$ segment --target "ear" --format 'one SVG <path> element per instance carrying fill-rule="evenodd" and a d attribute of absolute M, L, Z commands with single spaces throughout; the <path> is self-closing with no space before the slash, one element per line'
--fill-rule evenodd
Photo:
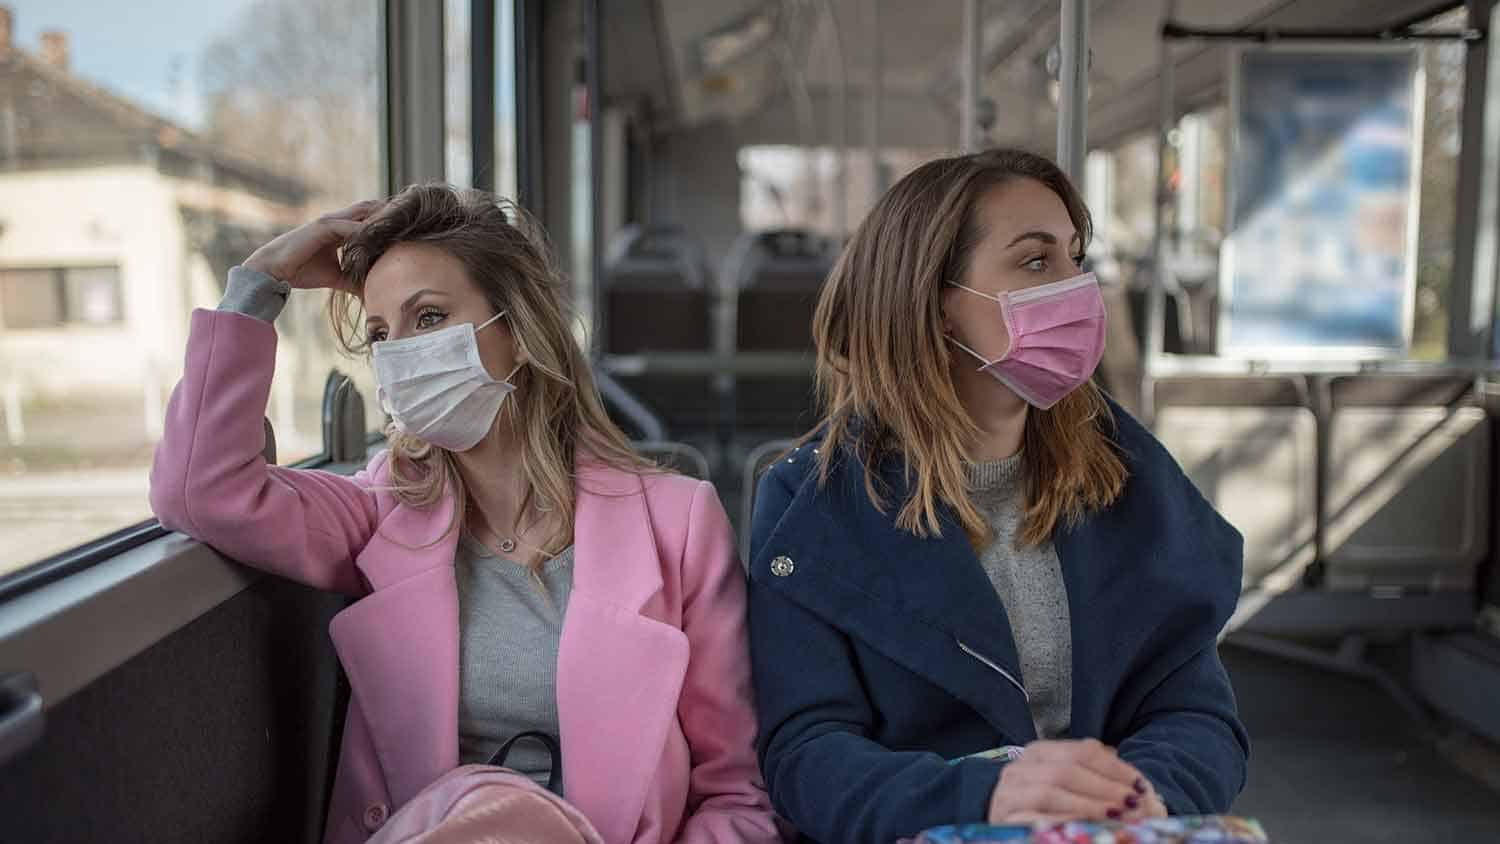
<path fill-rule="evenodd" d="M 954 333 L 954 324 L 950 315 L 951 311 L 949 305 L 952 297 L 956 292 L 954 288 L 946 286 L 940 294 L 939 307 L 939 312 L 942 330 L 945 335 L 950 335 Z"/>

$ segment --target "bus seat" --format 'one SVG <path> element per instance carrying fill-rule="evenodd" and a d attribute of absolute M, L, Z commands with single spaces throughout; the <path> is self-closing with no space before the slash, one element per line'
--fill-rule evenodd
<path fill-rule="evenodd" d="M 1331 380 L 1324 512 L 1327 585 L 1334 588 L 1412 587 L 1426 589 L 1473 589 L 1479 566 L 1489 554 L 1490 473 L 1490 422 L 1484 409 L 1476 405 L 1475 380 L 1464 377 L 1361 374 Z"/>
<path fill-rule="evenodd" d="M 1153 388 L 1157 408 L 1154 431 L 1201 492 L 1244 536 L 1244 585 L 1273 588 L 1293 585 L 1315 558 L 1317 435 L 1316 417 L 1305 400 L 1306 387 L 1299 377 L 1183 377 L 1159 380 Z"/>
<path fill-rule="evenodd" d="M 262 453 L 262 457 L 268 465 L 276 465 L 277 452 L 274 429 L 272 424 L 269 418 L 263 418 L 264 442 Z"/>
<path fill-rule="evenodd" d="M 742 352 L 798 352 L 805 358 L 806 370 L 795 374 L 738 377 L 735 383 L 736 426 L 789 432 L 806 430 L 813 422 L 814 399 L 813 390 L 814 350 L 811 325 L 821 287 L 832 268 L 838 252 L 831 241 L 808 231 L 778 230 L 742 234 L 726 263 L 725 289 L 735 296 L 734 348 Z"/>
<path fill-rule="evenodd" d="M 751 450 L 745 461 L 742 480 L 742 509 L 740 523 L 740 556 L 747 569 L 749 564 L 749 547 L 751 527 L 756 493 L 759 479 L 766 469 L 777 459 L 796 446 L 796 439 L 778 439 L 762 443 Z"/>
<path fill-rule="evenodd" d="M 632 443 L 632 447 L 641 455 L 660 464 L 664 468 L 700 480 L 712 480 L 709 462 L 700 450 L 686 443 L 666 441 L 641 441 Z"/>
<path fill-rule="evenodd" d="M 614 354 L 628 354 L 646 351 L 704 350 L 709 348 L 709 309 L 707 277 L 701 246 L 682 230 L 674 227 L 649 228 L 631 224 L 622 229 L 611 242 L 605 261 L 605 294 L 608 317 L 607 351 Z"/>
<path fill-rule="evenodd" d="M 711 295 L 702 247 L 680 228 L 631 225 L 622 229 L 611 242 L 605 261 L 605 352 L 614 356 L 655 352 L 707 352 L 711 349 L 710 317 Z M 621 382 L 674 428 L 711 426 L 717 418 L 719 404 L 710 377 L 698 375 L 675 375 L 648 372 L 618 377 Z"/>

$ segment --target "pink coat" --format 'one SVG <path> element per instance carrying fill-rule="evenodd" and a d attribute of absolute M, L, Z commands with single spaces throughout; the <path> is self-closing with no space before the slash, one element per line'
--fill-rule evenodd
<path fill-rule="evenodd" d="M 354 477 L 268 466 L 260 456 L 277 333 L 264 321 L 233 313 L 198 310 L 192 316 L 184 377 L 174 392 L 151 476 L 151 505 L 163 524 L 200 539 L 234 559 L 315 587 L 361 597 L 333 620 L 329 631 L 352 688 L 325 843 L 361 843 L 416 792 L 458 764 L 459 629 L 454 560 L 457 534 L 449 532 L 452 499 L 426 511 L 403 506 L 383 486 L 389 477 L 384 451 Z M 679 476 L 645 475 L 580 465 L 577 490 L 574 581 L 558 654 L 557 689 L 565 793 L 609 842 L 770 842 L 780 840 L 753 751 L 754 725 L 745 625 L 745 588 L 728 521 L 712 486 Z"/>

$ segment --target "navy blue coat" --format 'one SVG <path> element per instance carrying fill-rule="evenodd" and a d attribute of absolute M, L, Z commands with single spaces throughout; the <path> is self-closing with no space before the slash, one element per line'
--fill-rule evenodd
<path fill-rule="evenodd" d="M 775 809 L 806 836 L 821 842 L 891 842 L 935 825 L 982 821 L 1002 763 L 960 756 L 1037 739 L 1023 690 L 1024 678 L 1004 608 L 952 512 L 943 512 L 943 538 L 919 538 L 895 527 L 895 514 L 906 491 L 899 459 L 881 468 L 893 502 L 882 515 L 865 495 L 862 464 L 850 457 L 838 460 L 825 486 L 819 488 L 814 440 L 770 469 L 760 482 L 752 526 L 749 608 L 761 765 Z M 1113 747 L 1152 782 L 1173 814 L 1226 812 L 1244 785 L 1249 744 L 1215 640 L 1238 601 L 1243 539 L 1208 504 L 1152 435 L 1117 406 L 1115 437 L 1130 476 L 1115 504 L 1054 535 L 1070 606 L 1073 657 L 1072 738 L 1094 737 Z"/>

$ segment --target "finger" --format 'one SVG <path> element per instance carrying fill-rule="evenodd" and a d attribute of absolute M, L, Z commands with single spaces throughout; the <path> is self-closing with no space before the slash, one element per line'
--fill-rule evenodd
<path fill-rule="evenodd" d="M 385 204 L 385 200 L 373 199 L 360 201 L 324 215 L 325 219 L 353 220 L 358 221 L 364 220 Z"/>
<path fill-rule="evenodd" d="M 1064 747 L 1056 748 L 1053 752 L 1082 764 L 1096 773 L 1118 783 L 1142 796 L 1149 790 L 1149 785 L 1136 769 L 1119 758 L 1115 749 L 1094 739 L 1086 739 L 1081 741 L 1061 742 Z"/>
<path fill-rule="evenodd" d="M 323 221 L 338 242 L 342 243 L 361 229 L 364 224 L 356 220 L 330 219 Z"/>
<path fill-rule="evenodd" d="M 1056 785 L 1042 790 L 1038 800 L 1031 804 L 1035 808 L 1048 813 L 1065 816 L 1073 819 L 1099 821 L 1117 821 L 1123 819 L 1129 810 L 1117 800 L 1107 799 L 1097 799 L 1079 794 L 1064 785 Z"/>
<path fill-rule="evenodd" d="M 1016 777 L 1013 782 L 1002 785 L 1002 803 L 997 808 L 997 814 L 1018 811 L 1035 811 L 1058 815 L 1073 819 L 1100 820 L 1120 820 L 1127 810 L 1115 800 L 1100 800 L 1075 793 L 1062 784 L 1068 777 L 1069 771 L 1053 768 L 1046 770 L 1033 770 L 1026 778 Z"/>
<path fill-rule="evenodd" d="M 1168 811 L 1163 800 L 1153 792 L 1147 796 L 1144 810 L 1147 817 L 1158 818 L 1164 818 L 1168 817 Z"/>
<path fill-rule="evenodd" d="M 1080 762 L 1050 762 L 1042 776 L 1054 785 L 1065 789 L 1081 797 L 1101 802 L 1118 809 L 1123 813 L 1139 809 L 1144 803 L 1146 798 L 1131 787 L 1106 777 Z"/>

